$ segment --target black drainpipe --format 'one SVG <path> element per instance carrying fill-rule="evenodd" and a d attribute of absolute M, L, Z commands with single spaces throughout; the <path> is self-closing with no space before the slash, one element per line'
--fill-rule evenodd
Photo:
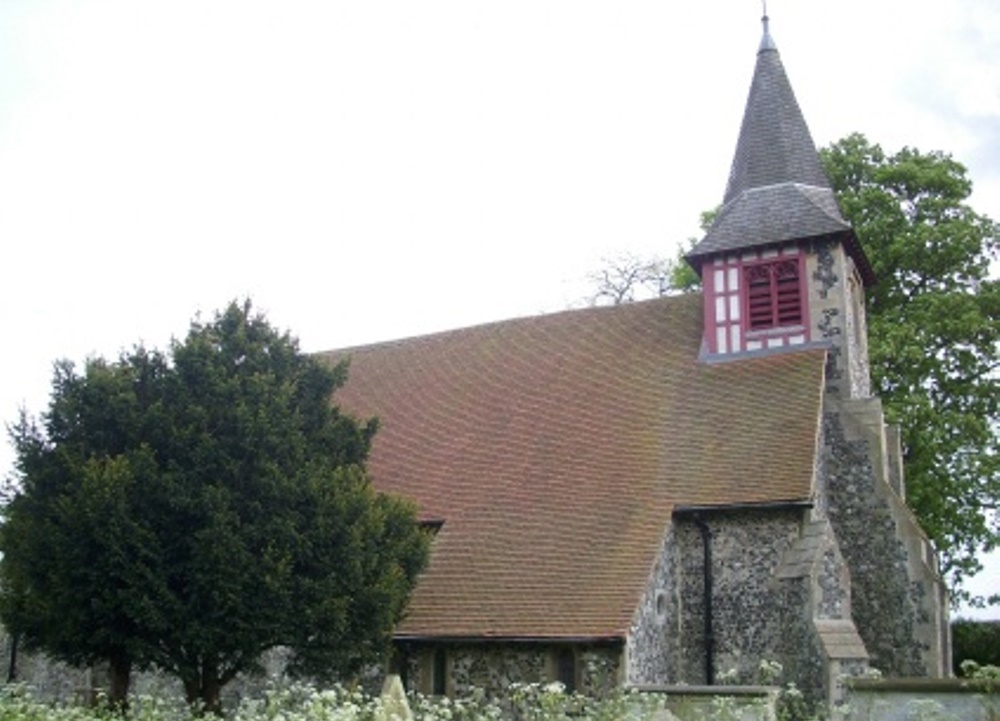
<path fill-rule="evenodd" d="M 17 681 L 17 674 L 18 650 L 20 634 L 19 633 L 15 633 L 10 636 L 10 650 L 9 663 L 7 677 L 7 684 Z"/>
<path fill-rule="evenodd" d="M 700 530 L 703 543 L 703 590 L 704 624 L 705 674 L 707 685 L 715 685 L 714 662 L 714 642 L 712 594 L 712 532 L 700 514 L 694 514 L 693 519 L 695 524 Z"/>

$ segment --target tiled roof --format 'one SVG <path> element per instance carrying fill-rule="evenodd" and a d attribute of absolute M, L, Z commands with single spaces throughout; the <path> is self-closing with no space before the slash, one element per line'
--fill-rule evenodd
<path fill-rule="evenodd" d="M 723 251 L 754 247 L 822 235 L 850 233 L 851 227 L 841 216 L 832 190 L 793 183 L 785 183 L 780 185 L 748 189 L 722 208 L 705 237 L 689 254 L 689 258 L 696 259 Z"/>
<path fill-rule="evenodd" d="M 381 419 L 369 465 L 375 487 L 415 499 L 423 519 L 444 522 L 434 542 L 430 566 L 422 576 L 398 635 L 415 637 L 494 638 L 605 638 L 625 636 L 676 505 L 768 502 L 809 499 L 825 356 L 817 349 L 712 365 L 697 361 L 701 332 L 700 294 L 605 308 L 593 308 L 514 320 L 331 353 L 331 360 L 350 356 L 349 380 L 335 399 L 347 412 Z"/>

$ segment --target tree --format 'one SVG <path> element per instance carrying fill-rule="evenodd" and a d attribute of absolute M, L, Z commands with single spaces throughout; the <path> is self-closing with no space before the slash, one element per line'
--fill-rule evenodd
<path fill-rule="evenodd" d="M 609 304 L 614 305 L 643 299 L 693 291 L 700 288 L 701 279 L 685 259 L 685 255 L 699 240 L 692 237 L 684 244 L 678 246 L 675 256 L 671 259 L 655 256 L 648 258 L 625 255 L 605 262 L 605 267 L 589 276 L 597 291 L 588 299 L 591 305 Z M 700 226 L 706 232 L 714 221 L 718 209 L 701 213 Z"/>
<path fill-rule="evenodd" d="M 647 297 L 665 296 L 670 288 L 670 265 L 660 257 L 643 259 L 630 255 L 624 255 L 617 258 L 605 260 L 605 267 L 589 276 L 597 291 L 589 298 L 591 305 L 616 305 L 633 301 Z"/>
<path fill-rule="evenodd" d="M 262 653 L 277 646 L 290 649 L 292 673 L 347 675 L 382 657 L 428 552 L 428 538 L 416 522 L 412 505 L 374 491 L 363 468 L 377 424 L 345 417 L 329 400 L 346 379 L 347 365 L 332 367 L 299 352 L 296 340 L 272 328 L 248 303 L 230 305 L 209 324 L 193 323 L 185 341 L 173 343 L 167 356 L 140 349 L 112 363 L 90 360 L 81 376 L 67 362 L 57 365 L 52 401 L 40 425 L 25 416 L 14 430 L 18 474 L 0 526 L 0 616 L 10 629 L 56 657 L 76 665 L 107 661 L 112 668 L 116 698 L 123 700 L 130 668 L 155 666 L 181 679 L 189 701 L 217 712 L 222 687 L 239 673 L 254 671 Z"/>
<path fill-rule="evenodd" d="M 139 350 L 112 366 L 100 360 L 89 361 L 84 376 L 78 376 L 69 362 L 56 364 L 52 399 L 44 433 L 25 413 L 12 433 L 17 457 L 17 486 L 9 490 L 0 531 L 0 616 L 11 633 L 77 667 L 105 662 L 111 667 L 111 699 L 123 703 L 138 642 L 136 618 L 148 612 L 141 586 L 154 583 L 156 543 L 145 533 L 138 516 L 133 513 L 154 461 L 141 441 L 147 424 L 157 422 L 151 392 L 162 380 L 167 367 L 163 356 Z"/>
<path fill-rule="evenodd" d="M 956 677 L 964 676 L 962 666 L 970 661 L 982 666 L 1000 667 L 1000 621 L 984 621 L 958 618 L 951 623 L 953 646 L 952 670 Z"/>
<path fill-rule="evenodd" d="M 976 556 L 997 546 L 1000 537 L 1000 521 L 995 514 L 1000 493 L 998 457 L 998 368 L 1000 357 L 1000 281 L 990 277 L 990 263 L 997 258 L 998 226 L 989 218 L 974 211 L 967 203 L 973 186 L 964 167 L 946 154 L 905 148 L 890 156 L 862 135 L 854 133 L 820 152 L 846 219 L 851 222 L 872 263 L 878 282 L 868 293 L 869 352 L 874 385 L 883 400 L 889 420 L 901 426 L 908 502 L 941 552 L 954 588 L 959 589 L 963 578 L 981 568 Z"/>

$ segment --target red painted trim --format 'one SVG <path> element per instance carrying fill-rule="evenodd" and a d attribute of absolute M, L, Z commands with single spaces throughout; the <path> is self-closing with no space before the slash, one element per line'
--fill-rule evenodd
<path fill-rule="evenodd" d="M 768 340 L 779 338 L 785 343 L 793 336 L 802 335 L 807 343 L 811 340 L 808 289 L 806 274 L 806 253 L 797 245 L 788 249 L 782 254 L 745 261 L 738 254 L 726 259 L 719 265 L 709 262 L 702 264 L 703 298 L 703 335 L 708 353 L 719 354 L 717 335 L 720 319 L 716 317 L 716 306 L 721 297 L 728 318 L 730 293 L 727 286 L 729 272 L 735 269 L 739 284 L 738 292 L 740 315 L 739 322 L 728 320 L 721 323 L 727 339 L 726 354 L 745 350 L 749 341 L 760 340 L 765 348 Z M 793 326 L 774 325 L 756 330 L 751 330 L 749 301 L 750 287 L 746 275 L 746 270 L 755 266 L 770 265 L 793 260 L 797 265 L 798 298 L 800 304 L 801 322 Z M 776 285 L 772 284 L 769 294 L 772 316 L 776 324 L 778 318 Z M 732 339 L 731 329 L 734 324 L 740 327 L 740 348 L 729 347 Z M 723 275 L 723 285 L 721 289 L 715 286 L 715 270 L 721 270 Z"/>
<path fill-rule="evenodd" d="M 703 297 L 703 336 L 709 353 L 718 353 L 716 337 L 716 326 L 715 309 L 717 292 L 714 285 L 715 267 L 712 263 L 704 263 L 702 267 Z"/>
<path fill-rule="evenodd" d="M 796 246 L 794 252 L 747 261 L 737 261 L 741 280 L 741 324 L 744 348 L 749 340 L 780 338 L 786 339 L 801 333 L 797 328 L 802 328 L 806 341 L 810 340 L 809 326 L 808 297 L 805 275 L 805 255 L 800 248 Z M 755 330 L 750 328 L 749 285 L 746 278 L 746 268 L 773 264 L 794 259 L 797 265 L 798 290 L 801 314 L 801 323 L 793 326 L 786 332 L 782 331 L 783 326 L 777 325 Z M 771 294 L 773 320 L 777 323 L 778 317 L 776 305 L 776 294 Z"/>
<path fill-rule="evenodd" d="M 804 329 L 805 342 L 809 343 L 812 339 L 809 297 L 809 287 L 806 276 L 807 271 L 806 266 L 806 253 L 800 248 L 798 249 L 799 265 L 799 275 L 800 295 L 802 307 L 802 325 Z"/>

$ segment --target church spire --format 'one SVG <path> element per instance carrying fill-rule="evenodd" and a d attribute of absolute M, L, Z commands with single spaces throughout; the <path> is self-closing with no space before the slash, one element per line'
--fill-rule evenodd
<path fill-rule="evenodd" d="M 790 182 L 813 186 L 830 188 L 830 184 L 821 166 L 816 148 L 782 64 L 775 44 L 769 30 L 769 19 L 766 14 L 762 17 L 763 33 L 758 52 L 756 65 L 724 199 L 725 204 L 747 189 Z"/>
<path fill-rule="evenodd" d="M 822 167 L 819 155 L 784 69 L 771 33 L 765 5 L 763 33 L 722 207 L 707 234 L 686 257 L 699 273 L 705 259 L 722 253 L 774 245 L 816 236 L 850 232 L 850 226 L 842 217 L 830 183 Z M 874 278 L 866 271 L 866 281 Z"/>
<path fill-rule="evenodd" d="M 765 7 L 763 33 L 723 204 L 703 239 L 685 257 L 702 279 L 704 300 L 704 350 L 707 358 L 735 357 L 744 353 L 771 352 L 828 340 L 831 319 L 847 317 L 846 297 L 860 298 L 860 284 L 870 285 L 875 278 L 849 224 L 844 220 L 771 36 Z M 846 291 L 847 278 L 852 284 L 857 273 L 859 291 Z"/>

